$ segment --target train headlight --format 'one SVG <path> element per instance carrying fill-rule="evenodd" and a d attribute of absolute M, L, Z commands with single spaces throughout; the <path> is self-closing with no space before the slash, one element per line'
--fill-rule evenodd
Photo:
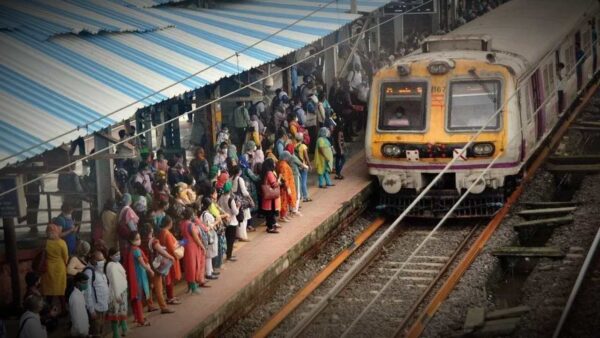
<path fill-rule="evenodd" d="M 427 68 L 428 68 L 429 73 L 432 75 L 443 75 L 449 72 L 449 71 L 451 67 L 447 62 L 443 61 L 434 61 L 429 64 Z"/>
<path fill-rule="evenodd" d="M 489 156 L 493 154 L 495 149 L 494 145 L 491 143 L 477 143 L 472 147 L 472 151 L 475 156 Z"/>
<path fill-rule="evenodd" d="M 387 144 L 382 147 L 382 152 L 384 156 L 391 157 L 396 157 L 400 155 L 401 153 L 401 148 L 397 145 L 389 144 Z"/>
<path fill-rule="evenodd" d="M 400 77 L 402 77 L 410 75 L 411 71 L 410 65 L 408 64 L 402 64 L 397 66 L 397 72 Z"/>

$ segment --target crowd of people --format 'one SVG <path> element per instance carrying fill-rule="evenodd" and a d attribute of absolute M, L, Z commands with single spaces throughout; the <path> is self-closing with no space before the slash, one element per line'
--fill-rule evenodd
<path fill-rule="evenodd" d="M 78 237 L 78 226 L 71 201 L 64 202 L 60 214 L 47 226 L 45 247 L 32 264 L 32 271 L 27 274 L 27 291 L 24 302 L 26 310 L 19 322 L 20 337 L 43 337 L 46 331 L 57 328 L 60 316 L 69 314 L 70 333 L 72 337 L 103 336 L 105 327 L 110 322 L 113 337 L 124 336 L 128 331 L 127 317 L 130 307 L 137 327 L 150 325 L 145 312 L 159 311 L 163 314 L 173 313 L 181 300 L 175 295 L 174 286 L 181 279 L 187 283 L 187 292 L 194 295 L 219 278 L 222 264 L 237 261 L 233 244 L 237 241 L 249 241 L 248 232 L 257 231 L 259 222 L 251 222 L 251 218 L 264 217 L 268 234 L 278 234 L 282 224 L 301 216 L 301 205 L 312 201 L 308 187 L 308 173 L 316 172 L 319 189 L 334 187 L 334 179 L 342 180 L 347 149 L 345 141 L 362 127 L 345 121 L 356 120 L 356 94 L 345 79 L 330 95 L 326 95 L 326 87 L 313 76 L 306 74 L 291 96 L 281 89 L 277 89 L 271 102 L 261 101 L 248 106 L 240 101 L 232 113 L 232 121 L 218 132 L 215 149 L 196 148 L 187 164 L 182 155 L 175 154 L 168 158 L 162 149 L 138 159 L 116 160 L 114 170 L 116 197 L 105 202 L 89 243 Z"/>

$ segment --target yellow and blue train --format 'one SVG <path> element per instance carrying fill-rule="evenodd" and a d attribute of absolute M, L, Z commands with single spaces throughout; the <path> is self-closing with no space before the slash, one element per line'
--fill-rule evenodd
<path fill-rule="evenodd" d="M 560 117 L 575 100 L 581 90 L 592 80 L 597 68 L 596 33 L 600 17 L 598 0 L 513 0 L 443 36 L 431 36 L 422 43 L 421 49 L 380 70 L 373 78 L 368 109 L 369 114 L 365 142 L 367 164 L 370 174 L 377 178 L 381 188 L 382 203 L 404 209 L 455 155 L 460 157 L 433 189 L 410 213 L 415 216 L 440 217 L 450 208 L 496 156 L 501 155 L 455 213 L 456 217 L 486 216 L 494 213 L 504 202 L 506 194 L 513 189 L 526 163 L 560 121 Z M 457 152 L 485 125 L 484 130 L 464 154 Z"/>

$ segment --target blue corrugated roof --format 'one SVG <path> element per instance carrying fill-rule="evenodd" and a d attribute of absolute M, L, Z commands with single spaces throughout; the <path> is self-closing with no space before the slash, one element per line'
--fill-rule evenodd
<path fill-rule="evenodd" d="M 336 3 L 253 47 L 249 47 L 327 3 L 326 1 L 262 0 L 225 2 L 214 9 L 195 10 L 156 5 L 177 1 L 153 0 L 32 0 L 1 2 L 0 11 L 0 167 L 25 159 L 132 116 L 136 110 L 274 60 L 316 40 L 359 17 L 348 13 L 349 1 L 341 0 Z M 359 10 L 372 11 L 384 4 L 385 0 L 359 0 Z M 179 81 L 176 85 L 126 109 L 118 110 L 154 92 Z M 237 53 L 236 57 L 212 67 L 223 59 Z M 65 137 L 55 137 L 71 130 Z M 64 34 L 86 32 L 93 34 Z M 90 122 L 102 117 L 99 122 Z"/>

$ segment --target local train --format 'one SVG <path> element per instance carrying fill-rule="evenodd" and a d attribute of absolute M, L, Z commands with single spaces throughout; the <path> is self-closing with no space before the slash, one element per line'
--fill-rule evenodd
<path fill-rule="evenodd" d="M 401 211 L 426 187 L 454 156 L 460 157 L 410 213 L 414 216 L 439 217 L 445 214 L 467 188 L 474 182 L 496 156 L 501 155 L 481 181 L 476 184 L 468 197 L 454 213 L 454 217 L 490 216 L 502 206 L 507 195 L 514 189 L 527 162 L 559 122 L 560 118 L 575 101 L 582 89 L 592 81 L 597 70 L 596 33 L 600 18 L 598 0 L 513 0 L 445 35 L 431 36 L 422 43 L 421 49 L 378 71 L 373 78 L 368 106 L 368 120 L 365 140 L 366 158 L 369 173 L 377 178 L 381 189 L 381 203 Z M 485 125 L 484 130 L 464 154 L 458 151 Z"/>

